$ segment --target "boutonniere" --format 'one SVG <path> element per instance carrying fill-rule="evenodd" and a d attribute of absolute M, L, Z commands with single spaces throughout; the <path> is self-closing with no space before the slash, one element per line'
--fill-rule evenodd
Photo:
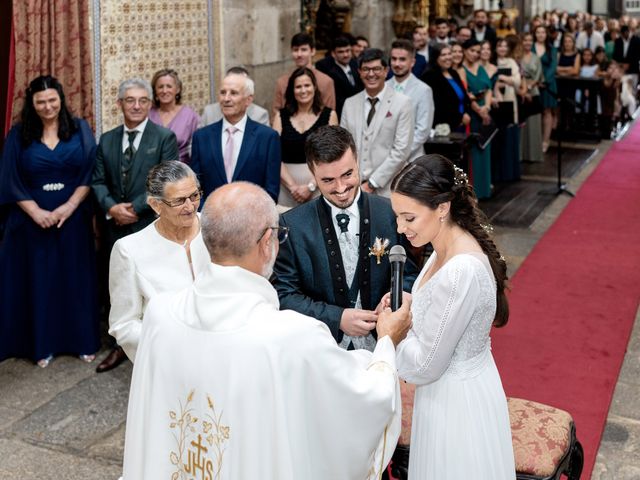
<path fill-rule="evenodd" d="M 391 118 L 392 116 L 392 115 L 391 111 L 387 111 L 385 118 Z"/>
<path fill-rule="evenodd" d="M 388 253 L 387 248 L 391 242 L 387 239 L 383 239 L 376 237 L 373 246 L 369 248 L 369 256 L 376 256 L 376 263 L 379 264 L 381 263 L 381 257 Z"/>

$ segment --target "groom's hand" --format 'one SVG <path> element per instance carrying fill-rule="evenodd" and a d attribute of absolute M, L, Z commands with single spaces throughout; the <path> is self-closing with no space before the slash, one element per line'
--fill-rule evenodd
<path fill-rule="evenodd" d="M 358 309 L 348 308 L 343 311 L 340 323 L 340 329 L 349 336 L 363 336 L 367 334 L 376 327 L 377 314 L 373 311 Z"/>

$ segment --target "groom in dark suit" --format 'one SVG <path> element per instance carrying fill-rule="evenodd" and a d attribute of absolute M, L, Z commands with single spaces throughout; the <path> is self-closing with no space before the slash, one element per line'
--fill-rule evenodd
<path fill-rule="evenodd" d="M 112 246 L 118 239 L 142 229 L 151 223 L 155 217 L 153 210 L 147 205 L 146 179 L 150 169 L 162 161 L 179 159 L 178 148 L 175 134 L 169 130 L 154 124 L 147 118 L 153 96 L 150 84 L 144 79 L 131 79 L 123 82 L 119 86 L 117 103 L 124 115 L 124 124 L 105 133 L 101 136 L 96 155 L 96 163 L 92 181 L 92 188 L 103 215 L 99 222 L 103 227 L 104 240 L 101 246 L 101 270 L 106 270 Z M 109 370 L 120 364 L 126 357 L 122 349 L 117 346 L 96 369 L 99 373 Z"/>
<path fill-rule="evenodd" d="M 305 149 L 308 164 L 322 196 L 281 215 L 281 225 L 289 227 L 289 240 L 281 245 L 275 266 L 275 286 L 278 292 L 282 309 L 291 309 L 325 322 L 337 342 L 347 349 L 374 347 L 376 316 L 375 310 L 382 297 L 390 288 L 390 265 L 381 250 L 379 258 L 373 252 L 376 239 L 387 240 L 386 252 L 393 245 L 401 243 L 400 235 L 396 231 L 395 217 L 388 199 L 365 193 L 360 187 L 360 180 L 354 140 L 346 129 L 334 125 L 321 128 L 309 135 Z M 405 270 L 405 289 L 409 291 L 416 275 L 416 265 L 408 259 Z"/>
<path fill-rule="evenodd" d="M 280 138 L 274 130 L 250 119 L 246 114 L 247 109 L 253 100 L 254 86 L 253 80 L 243 74 L 231 73 L 224 78 L 219 94 L 219 101 L 224 119 L 195 131 L 192 142 L 191 167 L 198 176 L 206 198 L 216 188 L 233 181 L 247 181 L 261 186 L 277 203 L 280 185 L 280 165 L 281 159 Z"/>
<path fill-rule="evenodd" d="M 339 345 L 346 349 L 366 349 L 372 351 L 375 346 L 376 308 L 382 298 L 390 289 L 391 268 L 385 253 L 391 246 L 402 243 L 396 228 L 395 216 L 388 199 L 364 192 L 360 187 L 359 169 L 353 137 L 346 129 L 338 126 L 324 126 L 310 134 L 305 145 L 307 163 L 322 196 L 284 213 L 280 219 L 280 225 L 289 228 L 289 238 L 281 245 L 274 268 L 274 285 L 278 292 L 281 309 L 290 309 L 320 320 L 326 324 Z M 407 472 L 409 446 L 403 445 L 396 449 L 393 459 L 396 471 Z M 405 266 L 404 289 L 409 292 L 418 272 L 415 263 L 408 258 Z M 383 248 L 376 248 L 378 241 L 383 241 Z"/>

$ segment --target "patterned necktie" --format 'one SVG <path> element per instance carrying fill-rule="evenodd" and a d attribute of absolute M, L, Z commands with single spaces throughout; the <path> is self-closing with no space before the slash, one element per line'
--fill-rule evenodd
<path fill-rule="evenodd" d="M 136 150 L 134 144 L 135 139 L 138 133 L 138 130 L 127 131 L 128 139 L 128 145 L 124 152 L 122 165 L 121 163 L 122 176 L 126 179 L 130 169 L 131 169 L 133 158 L 135 156 Z"/>
<path fill-rule="evenodd" d="M 368 114 L 367 119 L 367 126 L 369 126 L 376 112 L 376 108 L 375 108 L 378 101 L 378 100 L 377 96 L 376 98 L 367 98 L 371 105 L 371 108 Z"/>
<path fill-rule="evenodd" d="M 224 160 L 224 165 L 228 182 L 231 182 L 232 180 L 234 168 L 233 162 L 234 146 L 234 142 L 233 135 L 239 130 L 235 127 L 231 126 L 225 130 L 228 134 L 227 143 L 226 141 L 223 158 Z"/>
<path fill-rule="evenodd" d="M 348 232 L 348 225 L 350 220 L 349 215 L 344 213 L 336 214 L 336 218 L 342 234 Z"/>

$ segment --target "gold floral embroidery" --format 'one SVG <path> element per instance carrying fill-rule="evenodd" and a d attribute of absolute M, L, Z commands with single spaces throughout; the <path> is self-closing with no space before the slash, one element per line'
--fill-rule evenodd
<path fill-rule="evenodd" d="M 169 428 L 177 431 L 173 433 L 177 446 L 177 451 L 171 451 L 169 457 L 171 464 L 175 466 L 175 470 L 172 474 L 171 480 L 191 480 L 206 479 L 219 480 L 221 474 L 224 453 L 226 449 L 225 443 L 230 439 L 230 427 L 221 424 L 223 411 L 217 414 L 212 398 L 207 394 L 206 396 L 208 408 L 201 419 L 194 415 L 194 408 L 192 404 L 196 393 L 195 389 L 190 391 L 184 404 L 179 400 L 179 410 L 169 412 L 170 421 Z"/>

